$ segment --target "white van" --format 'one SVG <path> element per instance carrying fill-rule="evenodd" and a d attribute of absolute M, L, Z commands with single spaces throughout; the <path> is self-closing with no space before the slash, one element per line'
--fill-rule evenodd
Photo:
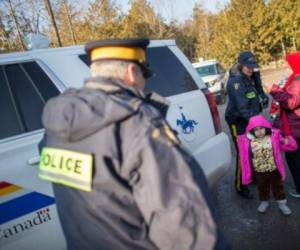
<path fill-rule="evenodd" d="M 4 250 L 20 249 L 41 249 L 46 250 L 65 249 L 66 245 L 57 215 L 51 184 L 38 178 L 38 164 L 39 160 L 38 145 L 44 132 L 41 123 L 41 115 L 44 104 L 50 98 L 62 92 L 68 87 L 82 87 L 84 79 L 89 77 L 88 59 L 82 46 L 47 49 L 0 55 L 0 112 L 1 116 L 0 129 L 0 248 Z M 214 99 L 189 61 L 178 48 L 174 41 L 151 41 L 147 56 L 151 67 L 155 72 L 155 76 L 148 80 L 146 91 L 155 91 L 171 100 L 171 105 L 166 118 L 178 134 L 183 144 L 193 155 L 202 167 L 212 187 L 228 170 L 231 159 L 231 155 L 229 139 L 221 130 L 220 118 Z"/>
<path fill-rule="evenodd" d="M 224 104 L 226 101 L 226 83 L 228 79 L 229 75 L 228 74 L 220 63 L 215 59 L 210 59 L 212 60 L 199 60 L 199 62 L 193 63 L 193 66 L 196 70 L 202 79 L 205 84 L 208 88 L 213 94 L 218 104 Z"/>

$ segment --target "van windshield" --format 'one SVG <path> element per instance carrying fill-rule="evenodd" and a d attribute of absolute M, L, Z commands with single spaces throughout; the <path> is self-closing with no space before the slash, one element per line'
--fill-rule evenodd
<path fill-rule="evenodd" d="M 216 70 L 215 65 L 204 65 L 206 66 L 201 66 L 196 68 L 197 72 L 199 73 L 200 77 L 203 77 L 211 75 L 215 75 L 217 74 Z"/>

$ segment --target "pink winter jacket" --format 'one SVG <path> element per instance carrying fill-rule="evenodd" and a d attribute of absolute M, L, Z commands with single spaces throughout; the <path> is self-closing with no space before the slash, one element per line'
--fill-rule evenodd
<path fill-rule="evenodd" d="M 252 164 L 250 156 L 251 145 L 250 144 L 251 140 L 248 133 L 254 128 L 259 126 L 271 129 L 272 133 L 271 134 L 271 139 L 273 148 L 275 164 L 283 180 L 286 178 L 285 167 L 281 155 L 281 151 L 293 151 L 297 149 L 297 143 L 292 136 L 287 136 L 288 140 L 288 144 L 284 144 L 284 137 L 281 137 L 280 130 L 276 129 L 272 129 L 271 123 L 266 120 L 262 115 L 258 115 L 251 118 L 250 119 L 244 135 L 238 136 L 238 145 L 240 156 L 241 167 L 242 177 L 242 184 L 246 185 L 252 182 Z"/>

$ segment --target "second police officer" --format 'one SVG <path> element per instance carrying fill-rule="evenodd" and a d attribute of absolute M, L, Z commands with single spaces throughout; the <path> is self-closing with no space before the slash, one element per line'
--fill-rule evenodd
<path fill-rule="evenodd" d="M 44 109 L 42 120 L 46 130 L 41 154 L 40 177 L 53 182 L 54 191 L 61 224 L 66 237 L 68 249 L 124 249 L 163 249 L 194 250 L 224 249 L 211 211 L 208 187 L 203 173 L 199 165 L 183 148 L 164 118 L 166 113 L 167 103 L 163 98 L 153 94 L 147 97 L 142 91 L 145 85 L 145 79 L 151 75 L 146 60 L 146 49 L 149 43 L 147 39 L 131 40 L 107 40 L 91 42 L 85 48 L 91 60 L 91 78 L 87 80 L 84 87 L 78 90 L 71 89 L 57 97 L 49 100 Z"/>
<path fill-rule="evenodd" d="M 263 90 L 260 76 L 260 72 L 255 70 L 259 67 L 258 66 L 256 59 L 253 53 L 249 51 L 244 51 L 239 54 L 237 63 L 230 71 L 229 78 L 227 84 L 228 102 L 225 113 L 225 119 L 228 124 L 232 138 L 237 154 L 236 159 L 235 182 L 235 191 L 244 198 L 251 199 L 252 195 L 247 186 L 241 184 L 241 170 L 239 154 L 236 140 L 238 135 L 242 135 L 245 131 L 247 125 L 250 118 L 260 113 L 268 104 L 268 98 Z"/>

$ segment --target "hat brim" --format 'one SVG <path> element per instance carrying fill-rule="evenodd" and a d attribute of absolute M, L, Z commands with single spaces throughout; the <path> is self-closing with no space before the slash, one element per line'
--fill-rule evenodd
<path fill-rule="evenodd" d="M 242 65 L 246 66 L 246 67 L 251 69 L 258 68 L 258 64 L 255 62 L 251 62 L 253 63 L 245 63 Z"/>

